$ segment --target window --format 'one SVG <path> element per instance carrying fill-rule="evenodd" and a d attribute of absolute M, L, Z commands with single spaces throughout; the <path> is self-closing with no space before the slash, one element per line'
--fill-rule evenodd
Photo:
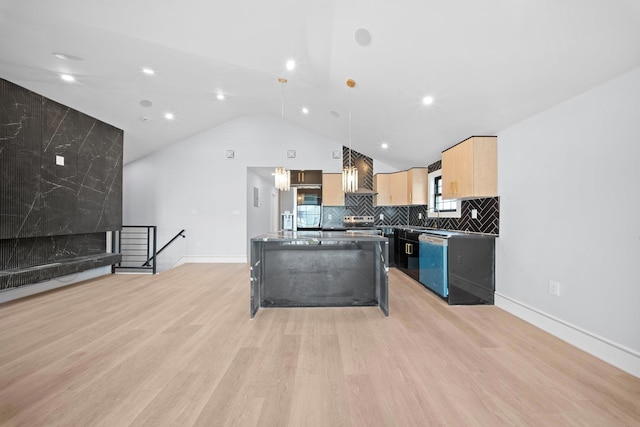
<path fill-rule="evenodd" d="M 434 191 L 432 201 L 435 211 L 444 212 L 455 212 L 457 209 L 457 202 L 454 200 L 442 200 L 442 176 L 437 176 L 434 180 Z"/>
<path fill-rule="evenodd" d="M 431 197 L 429 203 L 428 217 L 455 218 L 460 218 L 460 207 L 461 203 L 454 199 L 442 199 L 442 170 L 429 173 L 428 177 L 430 193 Z"/>

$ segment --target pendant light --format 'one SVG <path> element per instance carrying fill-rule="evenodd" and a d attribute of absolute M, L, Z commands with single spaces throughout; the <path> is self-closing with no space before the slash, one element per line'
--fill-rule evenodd
<path fill-rule="evenodd" d="M 290 191 L 290 171 L 283 167 L 275 167 L 275 186 L 277 190 L 284 191 Z M 281 84 L 281 116 L 283 121 L 282 124 L 284 127 L 284 84 L 287 83 L 287 79 L 279 78 L 278 80 Z"/>
<path fill-rule="evenodd" d="M 356 83 L 353 79 L 348 79 L 346 83 L 349 88 L 349 104 L 348 127 L 349 134 L 348 135 L 349 153 L 348 162 L 348 166 L 344 168 L 342 173 L 343 189 L 344 193 L 352 193 L 358 191 L 358 171 L 356 167 L 352 165 L 352 149 L 351 151 L 352 128 L 351 95 L 351 91 Z"/>

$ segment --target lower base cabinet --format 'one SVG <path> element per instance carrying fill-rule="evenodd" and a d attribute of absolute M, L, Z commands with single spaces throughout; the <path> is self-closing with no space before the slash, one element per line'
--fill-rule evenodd
<path fill-rule="evenodd" d="M 451 305 L 494 304 L 495 278 L 495 238 L 491 236 L 453 232 L 433 233 L 434 239 L 425 238 L 430 234 L 423 231 L 397 229 L 395 235 L 396 267 L 445 300 Z"/>

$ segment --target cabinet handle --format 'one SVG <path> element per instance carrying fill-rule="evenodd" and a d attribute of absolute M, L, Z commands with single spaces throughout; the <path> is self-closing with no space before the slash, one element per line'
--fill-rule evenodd
<path fill-rule="evenodd" d="M 413 245 L 410 243 L 405 243 L 405 253 L 409 255 L 412 255 L 413 253 Z"/>

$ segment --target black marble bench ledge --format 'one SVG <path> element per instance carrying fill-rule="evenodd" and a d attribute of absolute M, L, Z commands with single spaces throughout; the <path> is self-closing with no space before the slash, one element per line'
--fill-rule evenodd
<path fill-rule="evenodd" d="M 60 260 L 52 263 L 26 267 L 3 270 L 0 271 L 0 291 L 7 290 L 25 285 L 37 283 L 63 276 L 97 268 L 115 264 L 121 262 L 122 255 L 118 253 L 101 253 L 98 254 L 82 256 Z"/>

